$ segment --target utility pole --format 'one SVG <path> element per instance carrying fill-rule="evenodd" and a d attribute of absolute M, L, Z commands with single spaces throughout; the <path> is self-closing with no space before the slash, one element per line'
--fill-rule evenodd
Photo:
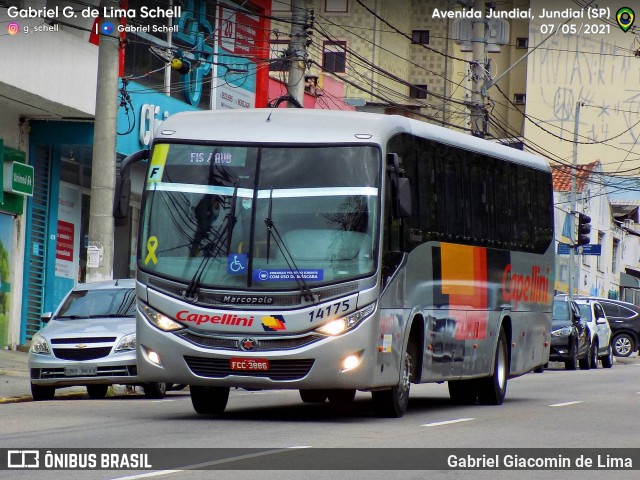
<path fill-rule="evenodd" d="M 87 256 L 87 281 L 107 280 L 113 278 L 113 255 L 114 233 L 113 204 L 115 185 L 118 94 L 119 49 L 120 45 L 117 29 L 117 21 L 113 23 L 113 32 L 107 35 L 102 28 L 105 22 L 100 23 L 100 38 L 98 59 L 97 83 L 92 166 L 90 211 L 89 224 L 89 242 Z M 103 0 L 102 6 L 117 8 L 120 3 L 116 0 Z"/>
<path fill-rule="evenodd" d="M 472 36 L 473 60 L 471 69 L 472 75 L 471 116 L 471 124 L 472 134 L 483 139 L 485 135 L 485 112 L 484 105 L 486 72 L 485 68 L 487 61 L 486 40 L 485 0 L 475 0 L 473 10 L 482 12 L 482 17 L 478 19 L 473 17 L 472 24 Z"/>
<path fill-rule="evenodd" d="M 307 36 L 306 27 L 308 19 L 308 12 L 306 0 L 292 0 L 291 4 L 292 12 L 292 16 L 291 35 L 289 47 L 289 58 L 290 62 L 287 89 L 288 93 L 294 100 L 289 100 L 289 108 L 303 106 L 304 102 L 306 58 L 306 42 Z"/>
<path fill-rule="evenodd" d="M 583 103 L 579 101 L 576 103 L 575 114 L 573 149 L 573 157 L 571 173 L 571 206 L 570 229 L 571 234 L 576 237 L 571 239 L 575 246 L 578 242 L 576 231 L 575 214 L 577 206 L 576 195 L 576 182 L 577 168 L 578 146 L 578 134 L 580 109 Z M 575 264 L 574 266 L 575 260 L 574 246 L 572 245 L 570 249 L 569 260 L 569 277 L 568 281 L 569 299 L 573 299 L 573 294 L 574 282 L 577 285 L 579 273 L 574 280 L 574 273 L 576 269 Z"/>

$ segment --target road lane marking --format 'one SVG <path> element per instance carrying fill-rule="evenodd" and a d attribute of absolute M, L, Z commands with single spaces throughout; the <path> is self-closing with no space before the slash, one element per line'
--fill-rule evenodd
<path fill-rule="evenodd" d="M 178 469 L 166 470 L 144 473 L 136 475 L 123 477 L 116 477 L 111 480 L 136 480 L 146 478 L 156 477 L 164 475 L 170 475 L 209 466 L 218 465 L 230 462 L 234 462 L 247 459 L 268 455 L 286 452 L 295 449 L 313 448 L 307 444 L 306 446 L 300 446 L 288 447 L 279 449 L 232 457 L 195 464 L 184 466 Z"/>
<path fill-rule="evenodd" d="M 447 425 L 463 422 L 475 420 L 475 418 L 459 418 L 461 419 L 456 419 L 452 420 L 437 422 L 429 423 L 421 425 L 422 426 L 427 427 L 431 427 Z"/>
<path fill-rule="evenodd" d="M 548 405 L 551 407 L 560 407 L 574 405 L 583 403 L 583 401 L 569 401 L 571 402 L 567 402 L 555 404 Z"/>

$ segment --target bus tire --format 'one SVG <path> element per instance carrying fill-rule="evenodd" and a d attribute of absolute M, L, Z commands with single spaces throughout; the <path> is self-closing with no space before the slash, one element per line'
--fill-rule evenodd
<path fill-rule="evenodd" d="M 448 381 L 448 388 L 451 401 L 455 404 L 462 405 L 471 405 L 475 404 L 478 396 L 477 389 L 477 382 L 474 380 L 462 380 L 458 381 Z"/>
<path fill-rule="evenodd" d="M 377 416 L 391 418 L 398 418 L 402 417 L 407 409 L 410 391 L 411 381 L 411 356 L 405 351 L 402 365 L 402 369 L 399 383 L 390 389 L 384 390 L 372 391 L 373 408 Z"/>
<path fill-rule="evenodd" d="M 190 394 L 194 410 L 199 414 L 216 414 L 223 413 L 227 404 L 230 390 L 229 387 L 216 387 L 194 386 L 190 386 Z"/>
<path fill-rule="evenodd" d="M 328 398 L 330 403 L 335 404 L 348 404 L 353 402 L 355 398 L 356 393 L 356 389 L 335 389 L 328 391 Z"/>
<path fill-rule="evenodd" d="M 318 389 L 300 389 L 299 391 L 301 399 L 305 403 L 324 403 L 327 399 L 327 391 Z"/>
<path fill-rule="evenodd" d="M 506 336 L 502 327 L 501 327 L 495 354 L 494 365 L 493 372 L 491 376 L 483 378 L 477 380 L 478 384 L 478 396 L 480 404 L 487 405 L 501 405 L 505 397 L 507 388 L 509 365 L 507 343 Z"/>

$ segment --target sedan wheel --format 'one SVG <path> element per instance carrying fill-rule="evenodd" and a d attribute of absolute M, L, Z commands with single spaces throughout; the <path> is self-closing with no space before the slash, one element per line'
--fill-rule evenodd
<path fill-rule="evenodd" d="M 95 399 L 101 399 L 105 398 L 108 390 L 109 385 L 87 385 L 87 391 L 90 398 Z"/>
<path fill-rule="evenodd" d="M 601 359 L 603 368 L 611 368 L 613 365 L 613 349 L 611 345 L 610 344 L 607 350 L 607 354 Z"/>
<path fill-rule="evenodd" d="M 52 400 L 55 395 L 55 387 L 46 386 L 42 386 L 31 383 L 31 389 L 33 400 L 35 401 Z"/>

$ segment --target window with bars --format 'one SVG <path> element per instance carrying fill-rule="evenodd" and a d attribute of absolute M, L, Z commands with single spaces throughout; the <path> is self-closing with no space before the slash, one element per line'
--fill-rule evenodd
<path fill-rule="evenodd" d="M 430 31 L 428 30 L 413 30 L 412 33 L 412 44 L 418 44 L 425 45 L 429 44 L 430 36 Z"/>
<path fill-rule="evenodd" d="M 346 41 L 325 41 L 323 44 L 323 68 L 328 71 L 336 73 L 344 73 L 346 70 Z"/>
<path fill-rule="evenodd" d="M 324 11 L 330 13 L 348 13 L 349 1 L 347 0 L 325 0 L 324 5 Z"/>
<path fill-rule="evenodd" d="M 411 85 L 409 94 L 410 98 L 419 99 L 427 99 L 428 91 L 428 85 L 424 84 Z"/>

